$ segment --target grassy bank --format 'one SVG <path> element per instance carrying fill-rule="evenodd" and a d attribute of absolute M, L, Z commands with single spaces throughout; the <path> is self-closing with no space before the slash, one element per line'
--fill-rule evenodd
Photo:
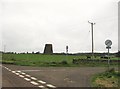
<path fill-rule="evenodd" d="M 95 87 L 119 87 L 120 88 L 119 84 L 120 76 L 120 72 L 113 70 L 115 69 L 110 69 L 110 70 L 103 73 L 98 74 L 93 77 L 92 80 L 92 86 Z"/>

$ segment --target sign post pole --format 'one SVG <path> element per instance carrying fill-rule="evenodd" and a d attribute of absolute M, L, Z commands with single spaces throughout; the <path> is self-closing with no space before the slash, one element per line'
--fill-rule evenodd
<path fill-rule="evenodd" d="M 68 46 L 66 46 L 66 60 L 67 62 L 68 50 Z"/>
<path fill-rule="evenodd" d="M 109 71 L 110 64 L 110 60 L 109 49 L 111 49 L 112 41 L 110 40 L 106 40 L 105 43 L 107 47 L 105 48 L 108 49 L 108 69 Z"/>
<path fill-rule="evenodd" d="M 110 66 L 110 62 L 109 51 L 109 46 L 108 49 L 108 71 Z"/>

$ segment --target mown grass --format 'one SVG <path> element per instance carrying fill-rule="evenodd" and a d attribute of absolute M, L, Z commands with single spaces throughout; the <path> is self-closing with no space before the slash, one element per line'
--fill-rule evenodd
<path fill-rule="evenodd" d="M 112 68 L 112 69 L 109 70 L 103 73 L 102 73 L 95 75 L 94 76 L 93 78 L 92 76 L 92 87 L 119 87 L 120 88 L 119 84 L 120 76 L 120 72 L 116 71 Z"/>
<path fill-rule="evenodd" d="M 44 67 L 48 66 L 46 67 L 51 66 L 59 66 L 57 67 L 62 66 L 72 67 L 81 66 L 107 66 L 106 63 L 99 64 L 97 63 L 93 63 L 95 62 L 91 63 L 87 63 L 73 64 L 72 62 L 74 58 L 77 59 L 86 59 L 86 56 L 78 55 L 66 55 L 68 56 L 64 55 L 53 55 L 55 54 L 51 55 L 37 54 L 3 54 L 2 57 L 2 63 L 11 64 L 19 65 L 34 66 L 44 66 L 42 67 L 46 66 Z M 98 59 L 100 59 L 100 57 L 96 57 L 96 61 Z M 116 58 L 112 59 L 114 60 L 118 59 Z M 64 62 L 66 61 L 67 63 Z"/>

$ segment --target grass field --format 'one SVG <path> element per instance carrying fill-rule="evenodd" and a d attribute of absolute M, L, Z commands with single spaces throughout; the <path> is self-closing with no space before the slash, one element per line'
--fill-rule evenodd
<path fill-rule="evenodd" d="M 95 66 L 99 64 L 94 63 L 92 64 L 86 63 L 87 64 L 83 63 L 85 64 L 80 63 L 82 64 L 77 64 L 77 65 L 72 63 L 72 61 L 74 58 L 77 59 L 86 59 L 86 56 L 78 55 L 67 55 L 69 56 L 63 55 L 53 55 L 55 54 L 51 55 L 37 54 L 3 54 L 2 57 L 2 61 L 3 63 L 12 64 L 20 65 L 35 66 L 79 66 L 88 65 Z M 115 60 L 119 58 L 113 57 L 112 56 L 112 60 Z M 100 57 L 96 57 L 96 61 L 98 59 L 100 59 Z M 65 62 L 66 60 L 67 62 L 67 63 Z"/>
<path fill-rule="evenodd" d="M 72 63 L 72 59 L 75 58 L 79 58 L 79 56 L 74 56 L 68 55 L 70 56 L 62 55 L 49 55 L 35 54 L 3 54 L 2 58 L 3 60 L 3 62 L 13 63 L 19 65 L 33 65 L 31 66 L 37 65 L 38 66 L 43 65 L 47 65 L 52 62 L 60 62 L 66 60 L 67 60 L 67 61 L 69 64 Z M 84 56 L 80 56 L 83 58 L 84 58 Z"/>

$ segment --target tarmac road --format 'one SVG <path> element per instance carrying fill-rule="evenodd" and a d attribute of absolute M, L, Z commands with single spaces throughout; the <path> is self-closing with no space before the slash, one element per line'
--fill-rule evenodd
<path fill-rule="evenodd" d="M 25 66 L 9 65 L 2 65 L 2 87 L 38 87 L 42 89 L 42 88 L 47 89 L 53 89 L 57 87 L 90 87 L 90 82 L 91 76 L 97 73 L 103 72 L 108 68 L 104 67 L 35 67 Z"/>
<path fill-rule="evenodd" d="M 27 82 L 21 78 L 16 75 L 11 72 L 13 71 L 8 71 L 7 69 L 3 68 L 2 69 L 2 87 L 36 87 L 33 85 L 28 82 Z"/>

